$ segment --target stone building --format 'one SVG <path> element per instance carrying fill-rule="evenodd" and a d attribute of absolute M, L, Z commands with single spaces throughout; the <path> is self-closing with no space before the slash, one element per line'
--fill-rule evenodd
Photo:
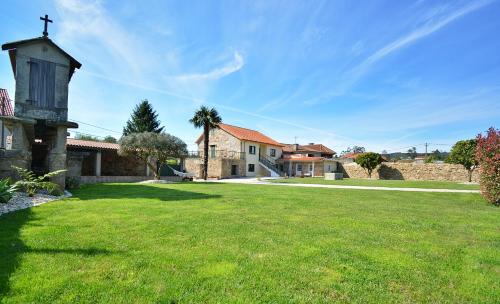
<path fill-rule="evenodd" d="M 118 155 L 119 145 L 115 143 L 110 143 L 67 138 L 67 163 L 68 170 L 67 175 L 72 177 L 89 176 L 148 176 L 147 167 L 145 163 L 133 157 L 123 157 Z"/>
<path fill-rule="evenodd" d="M 2 123 L 12 135 L 12 142 L 9 150 L 3 149 L 0 155 L 0 176 L 12 176 L 11 165 L 17 166 L 33 170 L 37 175 L 66 168 L 66 147 L 67 129 L 79 127 L 76 123 L 68 121 L 68 87 L 75 70 L 80 68 L 81 64 L 52 41 L 45 30 L 42 37 L 6 43 L 2 45 L 2 50 L 8 51 L 10 61 L 15 82 L 14 116 L 1 116 Z M 65 174 L 56 177 L 53 181 L 64 187 L 65 181 Z"/>
<path fill-rule="evenodd" d="M 325 173 L 329 173 L 338 172 L 340 169 L 337 160 L 333 158 L 336 152 L 321 144 L 308 143 L 308 145 L 290 144 L 283 147 L 283 156 L 278 162 L 284 173 L 288 176 L 324 176 Z"/>
<path fill-rule="evenodd" d="M 67 177 L 76 178 L 82 183 L 97 182 L 120 182 L 139 181 L 151 179 L 152 173 L 143 161 L 131 156 L 118 156 L 119 144 L 75 139 L 67 138 Z M 174 178 L 162 176 L 163 179 L 175 180 Z"/>
<path fill-rule="evenodd" d="M 285 145 L 255 130 L 220 123 L 218 128 L 210 130 L 209 149 L 208 177 L 215 178 L 254 177 L 258 176 L 267 177 L 290 176 L 322 176 L 326 173 L 339 171 L 337 160 L 333 159 L 335 152 L 322 144 L 295 145 Z M 202 133 L 197 140 L 198 150 L 189 154 L 185 161 L 185 170 L 198 177 L 202 177 L 203 167 L 204 136 Z"/>
<path fill-rule="evenodd" d="M 269 137 L 257 131 L 221 123 L 218 128 L 210 130 L 209 145 L 209 153 L 208 176 L 214 178 L 270 176 L 279 176 L 281 172 L 277 166 L 277 160 L 281 157 L 283 145 Z M 193 173 L 198 177 L 202 177 L 203 164 L 204 136 L 202 133 L 196 142 L 198 146 L 198 151 L 192 152 L 185 160 L 185 171 Z"/>

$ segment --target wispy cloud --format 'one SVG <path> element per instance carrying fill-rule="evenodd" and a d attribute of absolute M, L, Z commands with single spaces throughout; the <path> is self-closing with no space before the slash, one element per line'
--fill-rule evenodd
<path fill-rule="evenodd" d="M 111 17 L 103 6 L 101 1 L 61 0 L 56 0 L 55 5 L 60 18 L 58 35 L 57 40 L 70 45 L 74 48 L 79 49 L 86 55 L 91 54 L 95 56 L 87 56 L 85 61 L 94 61 L 96 67 L 107 67 L 103 70 L 115 71 L 119 67 L 123 67 L 129 70 L 133 73 L 139 73 L 146 67 L 150 65 L 150 57 L 145 49 L 141 47 L 140 39 L 133 35 Z M 98 52 L 105 52 L 107 56 L 98 56 Z M 109 62 L 113 63 L 114 69 L 109 68 Z M 105 62 L 102 58 L 106 58 Z"/>
<path fill-rule="evenodd" d="M 195 81 L 210 81 L 217 80 L 224 77 L 236 72 L 243 68 L 245 62 L 243 56 L 237 51 L 235 51 L 233 60 L 222 67 L 219 67 L 207 72 L 203 73 L 199 73 L 185 74 L 174 76 L 168 78 L 178 81 L 186 82 Z"/>
<path fill-rule="evenodd" d="M 404 36 L 399 38 L 380 49 L 371 55 L 365 60 L 351 71 L 352 75 L 353 81 L 364 75 L 371 66 L 385 57 L 395 52 L 400 49 L 409 45 L 441 29 L 452 22 L 466 15 L 491 3 L 491 0 L 484 1 L 474 1 L 469 4 L 454 11 L 444 16 L 441 16 L 437 13 L 430 18 L 427 23 Z M 437 11 L 441 11 L 441 7 L 440 9 Z"/>
<path fill-rule="evenodd" d="M 333 97 L 341 96 L 349 90 L 363 77 L 370 72 L 373 66 L 386 57 L 440 30 L 456 20 L 490 4 L 494 0 L 485 0 L 481 1 L 474 1 L 469 3 L 450 12 L 449 6 L 440 5 L 428 11 L 420 20 L 423 24 L 404 35 L 387 44 L 373 53 L 358 64 L 343 73 L 342 79 L 334 90 L 324 94 L 317 98 L 312 98 L 304 102 L 305 105 L 314 105 L 328 101 Z"/>
<path fill-rule="evenodd" d="M 298 123 L 293 122 L 285 119 L 281 119 L 248 111 L 218 103 L 199 99 L 184 95 L 171 91 L 148 86 L 128 81 L 124 81 L 117 78 L 112 78 L 98 74 L 85 72 L 90 76 L 111 81 L 126 86 L 138 88 L 144 90 L 166 95 L 197 104 L 204 103 L 215 107 L 233 112 L 238 113 L 272 122 L 281 124 L 282 125 L 295 127 L 307 131 L 312 132 L 333 138 L 340 139 L 347 141 L 360 143 L 360 141 L 340 135 L 334 132 L 321 128 L 317 128 Z"/>
<path fill-rule="evenodd" d="M 391 100 L 387 100 L 382 112 L 379 107 L 375 107 L 357 114 L 346 116 L 339 119 L 339 124 L 345 124 L 351 121 L 363 121 L 365 125 L 369 125 L 371 134 L 382 133 L 409 132 L 418 132 L 419 129 L 427 129 L 452 123 L 491 119 L 500 115 L 500 106 L 498 102 L 500 95 L 500 87 L 493 86 L 471 89 L 464 89 L 451 92 L 441 91 L 431 91 L 423 92 L 419 94 L 405 97 L 401 96 L 396 96 Z"/>

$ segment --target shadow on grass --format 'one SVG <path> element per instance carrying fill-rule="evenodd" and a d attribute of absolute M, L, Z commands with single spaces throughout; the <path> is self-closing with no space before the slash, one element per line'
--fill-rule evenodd
<path fill-rule="evenodd" d="M 78 256 L 89 257 L 100 255 L 107 255 L 116 253 L 117 252 L 92 247 L 88 248 L 33 248 L 25 245 L 21 237 L 21 230 L 23 226 L 28 226 L 32 222 L 38 221 L 32 214 L 31 208 L 29 208 L 0 216 L 0 298 L 8 293 L 10 289 L 10 277 L 16 270 L 20 263 L 23 254 L 33 253 L 36 254 L 47 254 L 51 255 L 60 254 L 69 254 Z"/>
<path fill-rule="evenodd" d="M 217 195 L 186 191 L 158 186 L 135 184 L 94 184 L 92 185 L 85 185 L 81 188 L 73 191 L 73 197 L 82 200 L 107 199 L 157 199 L 163 201 L 169 201 L 192 200 L 218 198 L 222 196 Z"/>
<path fill-rule="evenodd" d="M 29 208 L 0 216 L 0 298 L 9 292 L 10 288 L 10 278 L 19 265 L 23 254 L 27 253 L 54 254 L 69 254 L 87 257 L 99 255 L 106 255 L 116 253 L 107 250 L 95 248 L 33 248 L 25 245 L 21 237 L 22 235 L 21 231 L 24 226 L 43 226 L 33 214 L 31 208 Z M 139 184 L 96 184 L 94 185 L 85 185 L 80 189 L 74 190 L 73 197 L 82 200 L 107 199 L 115 199 L 119 200 L 130 199 L 154 199 L 165 201 L 198 200 L 216 198 L 220 197 L 220 195 L 207 194 L 173 189 L 167 187 L 143 185 Z"/>
<path fill-rule="evenodd" d="M 35 248 L 25 247 L 25 250 L 23 250 L 23 253 L 30 253 L 53 254 L 70 254 L 82 256 L 86 256 L 90 257 L 100 255 L 107 255 L 117 253 L 116 251 L 110 251 L 105 249 L 93 248 L 83 249 L 75 248 L 77 249 L 69 248 L 64 249 L 50 248 Z"/>
<path fill-rule="evenodd" d="M 25 245 L 21 239 L 21 229 L 32 217 L 32 213 L 30 208 L 0 216 L 0 298 L 9 291 L 9 279 L 12 273 L 15 271 L 19 264 L 21 256 L 25 249 Z"/>

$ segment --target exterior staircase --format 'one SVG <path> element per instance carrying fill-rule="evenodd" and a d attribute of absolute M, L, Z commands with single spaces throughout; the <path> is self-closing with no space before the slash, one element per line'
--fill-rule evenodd
<path fill-rule="evenodd" d="M 280 170 L 276 164 L 272 160 L 265 156 L 261 155 L 259 155 L 259 162 L 271 175 L 271 177 L 280 177 L 282 172 Z"/>

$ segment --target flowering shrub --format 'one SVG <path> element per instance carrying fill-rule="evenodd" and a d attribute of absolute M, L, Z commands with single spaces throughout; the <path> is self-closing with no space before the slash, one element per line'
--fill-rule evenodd
<path fill-rule="evenodd" d="M 497 206 L 500 206 L 500 130 L 491 127 L 484 137 L 481 133 L 477 137 L 477 141 L 476 158 L 481 169 L 480 180 L 481 192 L 487 201 Z"/>

